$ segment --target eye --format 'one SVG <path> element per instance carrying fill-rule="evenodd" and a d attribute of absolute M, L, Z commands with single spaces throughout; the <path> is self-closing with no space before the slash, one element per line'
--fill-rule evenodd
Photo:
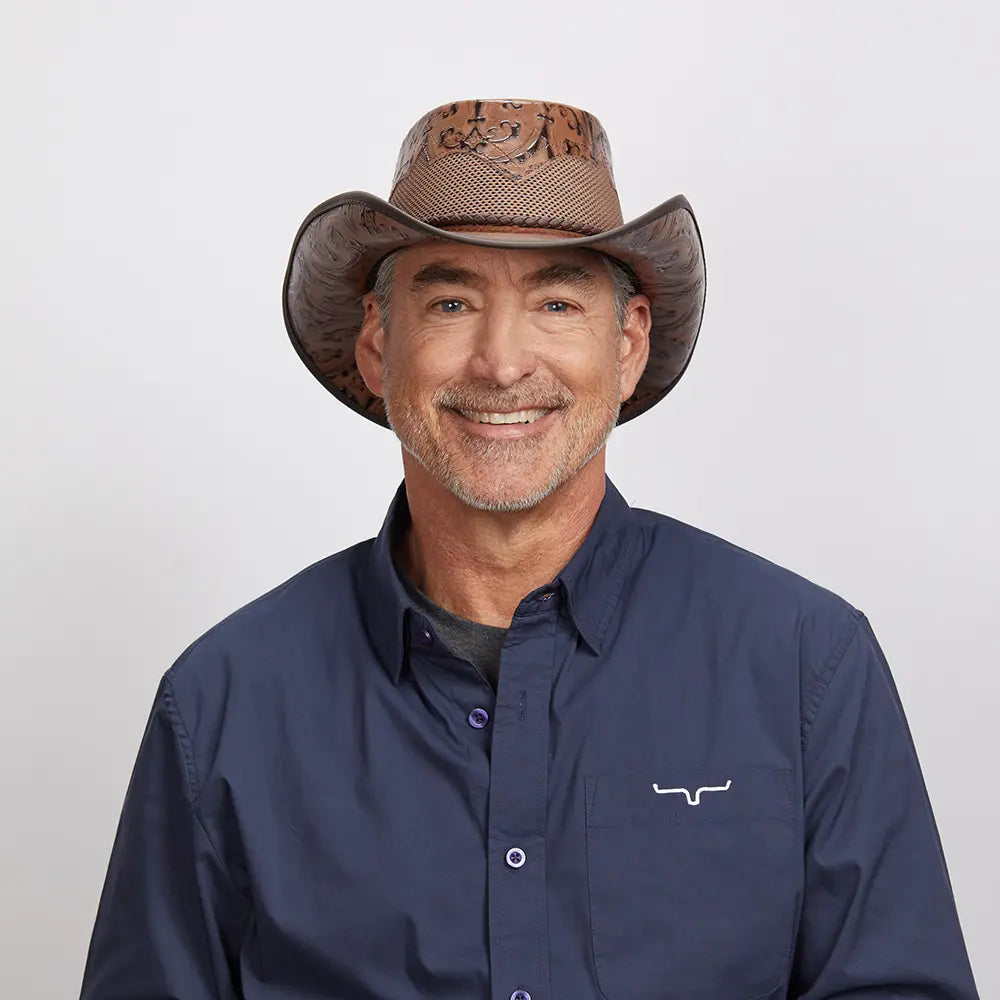
<path fill-rule="evenodd" d="M 460 299 L 442 299 L 432 304 L 432 308 L 440 308 L 440 311 L 447 313 L 458 313 L 465 304 Z"/>
<path fill-rule="evenodd" d="M 552 313 L 563 313 L 568 312 L 571 305 L 563 300 L 549 300 L 544 305 L 545 311 Z"/>

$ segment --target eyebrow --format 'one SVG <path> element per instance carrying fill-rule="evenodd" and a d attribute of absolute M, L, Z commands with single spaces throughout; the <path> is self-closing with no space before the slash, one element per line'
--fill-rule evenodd
<path fill-rule="evenodd" d="M 532 289 L 552 285 L 570 285 L 583 291 L 596 292 L 598 281 L 590 270 L 578 264 L 555 263 L 541 268 L 525 276 L 521 281 L 521 286 L 526 289 Z"/>
<path fill-rule="evenodd" d="M 595 292 L 598 282 L 594 275 L 589 269 L 577 264 L 555 263 L 540 268 L 524 276 L 519 283 L 522 288 L 528 290 L 551 285 L 570 285 L 585 291 Z M 415 273 L 410 283 L 410 290 L 416 292 L 434 285 L 448 285 L 469 286 L 481 289 L 485 283 L 481 275 L 473 271 L 444 262 L 430 262 Z"/>
<path fill-rule="evenodd" d="M 430 286 L 442 284 L 449 285 L 463 285 L 481 288 L 484 283 L 482 277 L 475 272 L 456 266 L 440 262 L 431 262 L 417 271 L 411 280 L 410 287 L 412 291 L 417 291 Z"/>

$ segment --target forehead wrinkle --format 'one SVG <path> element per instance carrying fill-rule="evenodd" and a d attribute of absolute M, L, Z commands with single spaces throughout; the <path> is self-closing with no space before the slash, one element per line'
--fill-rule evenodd
<path fill-rule="evenodd" d="M 515 280 L 513 274 L 516 259 L 524 250 L 503 248 L 497 263 L 507 274 L 509 280 L 523 290 L 531 290 L 550 285 L 569 285 L 591 294 L 596 293 L 602 285 L 600 279 L 587 264 L 563 260 L 550 261 Z M 443 285 L 467 286 L 482 290 L 494 282 L 484 272 L 465 267 L 453 259 L 439 259 L 429 261 L 418 269 L 410 280 L 410 291 L 416 293 L 430 286 Z"/>

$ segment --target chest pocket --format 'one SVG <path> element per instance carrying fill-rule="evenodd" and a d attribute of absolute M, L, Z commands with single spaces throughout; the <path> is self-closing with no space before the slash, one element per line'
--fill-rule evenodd
<path fill-rule="evenodd" d="M 586 776 L 586 854 L 595 972 L 601 992 L 609 1000 L 717 1000 L 761 1000 L 778 996 L 786 970 L 801 874 L 791 769 L 670 765 L 630 773 Z"/>

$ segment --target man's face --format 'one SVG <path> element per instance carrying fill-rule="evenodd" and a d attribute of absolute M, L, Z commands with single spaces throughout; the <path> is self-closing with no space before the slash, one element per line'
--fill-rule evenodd
<path fill-rule="evenodd" d="M 649 300 L 635 296 L 622 333 L 616 326 L 613 280 L 597 253 L 579 248 L 531 250 L 480 247 L 435 241 L 408 248 L 398 255 L 391 295 L 390 330 L 383 330 L 373 292 L 364 297 L 366 313 L 357 351 L 359 367 L 371 391 L 384 398 L 388 419 L 404 448 L 437 480 L 468 505 L 484 510 L 521 510 L 535 505 L 576 474 L 603 446 L 616 422 L 621 401 L 631 395 L 648 355 Z"/>

